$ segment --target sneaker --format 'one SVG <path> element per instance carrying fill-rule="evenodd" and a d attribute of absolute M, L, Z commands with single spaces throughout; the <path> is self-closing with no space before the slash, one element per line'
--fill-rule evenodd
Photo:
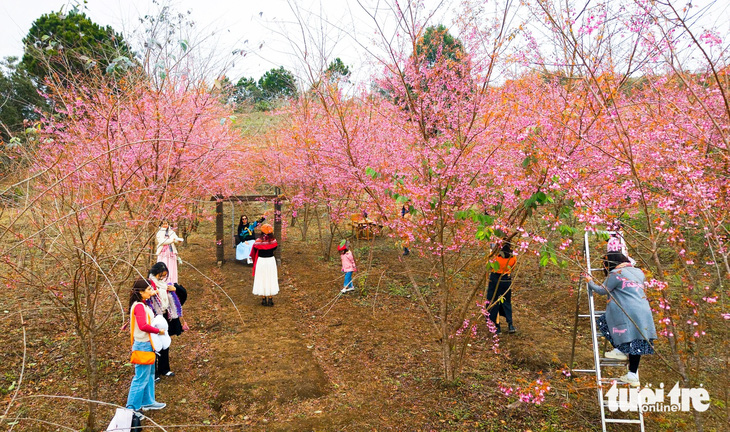
<path fill-rule="evenodd" d="M 513 334 L 516 333 L 516 329 L 511 323 L 508 328 L 508 332 L 509 334 Z"/>
<path fill-rule="evenodd" d="M 354 287 L 344 287 L 340 292 L 344 294 L 345 293 L 351 292 L 355 290 Z"/>
<path fill-rule="evenodd" d="M 151 404 L 147 405 L 143 405 L 141 408 L 142 411 L 154 410 L 158 410 L 162 409 L 166 407 L 166 403 L 154 402 Z"/>
<path fill-rule="evenodd" d="M 169 371 L 163 375 L 166 377 L 174 377 L 175 375 L 175 373 L 171 371 Z"/>
<path fill-rule="evenodd" d="M 628 384 L 631 387 L 638 387 L 640 386 L 640 382 L 637 374 L 630 372 L 628 372 L 628 373 L 620 377 L 619 380 L 620 382 Z"/>
<path fill-rule="evenodd" d="M 249 258 L 248 260 L 247 258 L 247 264 L 251 265 L 253 264 L 253 260 Z"/>
<path fill-rule="evenodd" d="M 501 327 L 502 326 L 498 325 L 496 327 L 496 333 L 494 334 L 499 335 L 501 334 Z"/>
<path fill-rule="evenodd" d="M 628 356 L 622 352 L 615 348 L 611 351 L 609 351 L 604 354 L 604 357 L 608 359 L 620 360 L 624 361 L 628 359 Z"/>
<path fill-rule="evenodd" d="M 159 383 L 161 379 L 161 377 L 159 376 L 155 378 L 154 381 L 155 383 Z"/>

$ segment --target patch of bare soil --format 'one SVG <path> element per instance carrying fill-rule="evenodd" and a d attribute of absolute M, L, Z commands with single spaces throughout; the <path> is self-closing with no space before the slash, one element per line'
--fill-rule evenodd
<path fill-rule="evenodd" d="M 221 268 L 216 267 L 212 224 L 204 222 L 179 253 L 189 264 L 180 268 L 181 281 L 190 291 L 184 314 L 192 330 L 172 339 L 171 364 L 177 376 L 163 379 L 156 387 L 157 399 L 168 404 L 166 409 L 149 414 L 151 419 L 169 430 L 198 431 L 223 430 L 284 431 L 599 431 L 600 419 L 590 380 L 569 380 L 560 373 L 569 358 L 575 299 L 568 294 L 576 285 L 558 270 L 516 280 L 513 301 L 517 334 L 502 337 L 497 352 L 482 320 L 477 338 L 472 340 L 464 370 L 457 384 L 441 381 L 439 346 L 430 333 L 425 315 L 411 295 L 401 259 L 409 259 L 415 268 L 423 267 L 416 256 L 403 257 L 388 238 L 353 244 L 359 270 L 356 292 L 341 296 L 342 278 L 338 256 L 326 263 L 318 255 L 318 246 L 287 237 L 282 243 L 281 290 L 273 307 L 263 307 L 252 293 L 251 267 L 234 261 L 234 247 L 226 246 L 228 262 Z M 85 396 L 82 361 L 71 329 L 43 307 L 48 306 L 38 294 L 24 293 L 22 299 L 5 292 L 0 295 L 4 310 L 33 305 L 26 313 L 27 362 L 21 395 L 22 417 L 35 419 L 20 422 L 15 430 L 32 431 L 65 430 L 46 422 L 81 429 L 86 406 L 78 401 L 32 396 L 41 395 Z M 123 406 L 134 370 L 128 363 L 128 333 L 119 329 L 121 318 L 109 324 L 107 336 L 102 342 L 100 400 Z M 23 334 L 16 315 L 8 312 L 0 324 L 5 340 L 0 359 L 1 406 L 6 407 L 12 395 L 11 382 L 17 381 L 23 352 Z M 522 386 L 536 379 L 550 380 L 554 390 L 542 405 L 522 404 L 500 391 L 499 386 Z M 591 358 L 587 337 L 580 337 L 577 361 L 588 365 Z M 661 381 L 654 359 L 648 358 L 642 366 L 643 376 Z M 112 417 L 113 409 L 105 406 L 100 413 L 100 424 Z M 366 258 L 372 249 L 374 263 L 365 281 Z M 648 431 L 659 424 L 659 418 L 648 416 Z M 577 398 L 570 390 L 582 388 Z"/>

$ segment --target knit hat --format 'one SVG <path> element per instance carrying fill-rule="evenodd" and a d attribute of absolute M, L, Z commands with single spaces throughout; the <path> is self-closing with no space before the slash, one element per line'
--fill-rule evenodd
<path fill-rule="evenodd" d="M 340 243 L 337 248 L 338 251 L 343 251 L 347 249 L 347 240 L 343 239 Z"/>
<path fill-rule="evenodd" d="M 269 224 L 262 224 L 260 230 L 261 228 L 261 232 L 265 234 L 272 234 L 274 230 L 273 226 Z"/>
<path fill-rule="evenodd" d="M 607 251 L 610 252 L 621 252 L 623 248 L 623 246 L 622 242 L 620 238 L 614 235 L 609 239 L 607 246 Z"/>

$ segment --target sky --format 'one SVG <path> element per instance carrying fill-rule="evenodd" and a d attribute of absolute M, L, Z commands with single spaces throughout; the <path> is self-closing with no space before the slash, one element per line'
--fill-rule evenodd
<path fill-rule="evenodd" d="M 367 64 L 363 53 L 370 48 L 373 33 L 372 20 L 364 11 L 374 12 L 376 1 L 362 0 L 363 6 L 355 0 L 161 0 L 162 4 L 170 5 L 175 11 L 184 13 L 196 23 L 197 40 L 204 39 L 202 46 L 230 65 L 227 75 L 235 80 L 243 76 L 258 78 L 267 70 L 283 66 L 301 76 L 301 43 L 292 46 L 291 40 L 301 40 L 301 31 L 292 8 L 296 9 L 300 19 L 319 24 L 307 26 L 306 31 L 323 36 L 327 58 L 339 57 L 349 66 Z M 77 5 L 93 21 L 103 26 L 110 25 L 128 39 L 130 34 L 141 29 L 139 18 L 159 10 L 152 0 L 88 0 L 85 5 L 82 0 L 0 0 L 0 58 L 23 55 L 22 40 L 35 20 L 43 14 Z M 247 55 L 233 56 L 233 50 L 243 50 Z M 310 52 L 323 51 L 318 47 L 308 47 Z M 368 73 L 357 68 L 354 73 Z"/>
<path fill-rule="evenodd" d="M 379 65 L 373 60 L 374 54 L 378 55 L 373 15 L 377 16 L 377 23 L 386 33 L 394 35 L 393 14 L 384 9 L 389 2 L 382 0 L 86 0 L 17 0 L 0 0 L 0 58 L 23 55 L 22 38 L 26 35 L 34 20 L 47 13 L 76 5 L 95 22 L 103 26 L 110 25 L 138 48 L 142 39 L 140 17 L 160 11 L 160 3 L 196 22 L 189 44 L 200 43 L 200 52 L 212 53 L 217 63 L 234 82 L 243 76 L 258 79 L 265 71 L 283 66 L 302 79 L 306 74 L 303 59 L 302 33 L 307 33 L 308 40 L 320 40 L 320 44 L 306 46 L 309 63 L 324 68 L 311 58 L 327 58 L 326 63 L 338 57 L 352 70 L 352 82 L 367 82 L 370 75 Z M 711 5 L 711 11 L 704 16 L 702 26 L 722 27 L 721 35 L 725 40 L 729 35 L 730 11 L 730 0 L 694 0 L 695 8 L 701 5 Z M 442 23 L 449 26 L 452 17 L 458 15 L 459 0 L 424 0 L 426 11 L 436 11 L 429 21 L 433 24 Z M 493 6 L 506 0 L 484 0 L 484 4 Z M 671 0 L 676 4 L 686 5 L 689 0 Z"/>

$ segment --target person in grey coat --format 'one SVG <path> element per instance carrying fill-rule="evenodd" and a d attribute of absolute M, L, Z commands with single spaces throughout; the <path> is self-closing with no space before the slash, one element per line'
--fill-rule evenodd
<path fill-rule="evenodd" d="M 606 353 L 604 357 L 629 361 L 629 372 L 618 379 L 634 387 L 640 386 L 637 373 L 641 355 L 654 354 L 653 342 L 657 337 L 651 309 L 644 291 L 645 276 L 640 269 L 633 267 L 628 257 L 619 252 L 609 252 L 604 258 L 604 271 L 608 276 L 602 285 L 596 284 L 590 275 L 585 276 L 592 291 L 609 296 L 605 314 L 597 319 L 597 326 L 615 349 Z"/>

